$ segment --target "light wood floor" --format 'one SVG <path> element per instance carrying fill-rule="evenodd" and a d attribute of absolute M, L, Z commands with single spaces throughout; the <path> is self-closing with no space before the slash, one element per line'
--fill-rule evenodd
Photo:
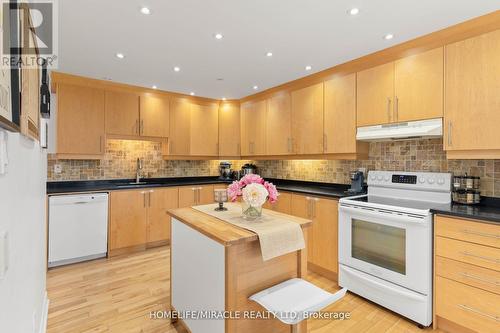
<path fill-rule="evenodd" d="M 81 333 L 85 332 L 142 333 L 178 333 L 177 329 L 170 324 L 169 320 L 150 320 L 150 311 L 166 311 L 169 298 L 169 259 L 170 251 L 165 247 L 122 257 L 98 260 L 49 270 L 47 282 L 48 294 L 50 301 L 48 327 L 48 333 Z M 351 311 L 351 319 L 342 321 L 310 320 L 308 324 L 309 332 L 317 333 L 330 332 L 346 333 L 411 332 L 424 332 L 413 323 L 404 319 L 397 315 L 355 295 L 349 294 L 340 301 L 328 307 L 326 311 Z M 339 290 L 337 284 L 312 272 L 307 278 L 317 285 L 329 291 Z"/>

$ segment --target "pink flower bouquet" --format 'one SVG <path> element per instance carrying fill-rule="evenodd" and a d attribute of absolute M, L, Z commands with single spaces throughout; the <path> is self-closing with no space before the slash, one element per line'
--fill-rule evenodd
<path fill-rule="evenodd" d="M 229 186 L 227 190 L 229 198 L 233 202 L 237 200 L 239 196 L 242 196 L 244 201 L 249 205 L 253 207 L 261 206 L 267 201 L 274 204 L 278 199 L 279 194 L 275 186 L 271 183 L 266 181 L 258 175 L 254 174 L 245 175 L 240 181 L 235 181 Z"/>

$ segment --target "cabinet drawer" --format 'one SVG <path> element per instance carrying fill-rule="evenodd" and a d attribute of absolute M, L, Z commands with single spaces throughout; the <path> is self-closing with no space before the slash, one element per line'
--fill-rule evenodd
<path fill-rule="evenodd" d="M 472 287 L 441 277 L 436 277 L 436 315 L 478 332 L 498 332 L 500 325 L 500 314 L 498 304 L 500 304 L 500 296 L 496 294 Z"/>
<path fill-rule="evenodd" d="M 500 271 L 500 249 L 475 244 L 441 237 L 436 237 L 436 255 L 483 267 L 486 268 Z"/>
<path fill-rule="evenodd" d="M 452 218 L 440 216 L 436 217 L 435 230 L 436 235 L 440 236 L 447 237 L 474 243 L 500 248 L 500 226 L 491 224 Z"/>
<path fill-rule="evenodd" d="M 453 260 L 442 257 L 436 256 L 435 266 L 436 274 L 440 276 L 475 287 L 480 288 L 500 295 L 500 272 Z"/>

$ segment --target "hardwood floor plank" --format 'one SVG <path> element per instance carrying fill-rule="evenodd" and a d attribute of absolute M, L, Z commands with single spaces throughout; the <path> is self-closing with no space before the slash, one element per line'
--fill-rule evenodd
<path fill-rule="evenodd" d="M 50 303 L 47 333 L 173 333 L 184 332 L 179 325 L 172 325 L 168 319 L 150 319 L 150 311 L 166 311 L 170 299 L 169 285 L 170 275 L 169 271 L 170 253 L 168 246 L 137 253 L 108 259 L 104 259 L 52 269 L 48 272 L 47 286 Z M 416 324 L 403 318 L 398 315 L 352 293 L 348 293 L 343 299 L 327 307 L 324 311 L 350 312 L 351 317 L 347 320 L 330 320 L 311 319 L 308 323 L 308 333 L 328 333 L 332 332 L 343 333 L 417 333 L 431 331 L 431 328 L 419 329 Z M 339 290 L 337 283 L 315 273 L 309 273 L 308 280 L 331 293 Z"/>

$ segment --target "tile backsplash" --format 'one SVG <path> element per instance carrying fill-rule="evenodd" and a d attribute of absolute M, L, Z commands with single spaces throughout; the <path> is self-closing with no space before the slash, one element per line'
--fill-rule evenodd
<path fill-rule="evenodd" d="M 350 171 L 362 168 L 369 170 L 393 170 L 443 172 L 452 172 L 456 174 L 468 174 L 481 177 L 481 189 L 482 195 L 500 197 L 500 160 L 447 160 L 443 147 L 441 139 L 426 139 L 422 140 L 412 140 L 370 143 L 369 160 L 352 161 L 340 160 L 282 160 L 256 161 L 260 174 L 264 177 L 350 184 L 349 175 Z M 218 168 L 219 160 L 203 161 L 166 161 L 162 159 L 160 144 L 155 142 L 123 140 L 108 140 L 106 152 L 102 160 L 58 160 L 49 155 L 48 166 L 48 181 L 65 180 L 93 180 L 102 179 L 135 178 L 136 158 L 143 158 L 143 172 L 146 177 L 213 176 L 218 175 Z M 246 161 L 231 161 L 234 169 L 239 169 Z M 54 164 L 60 164 L 62 173 L 55 174 L 54 169 Z"/>

